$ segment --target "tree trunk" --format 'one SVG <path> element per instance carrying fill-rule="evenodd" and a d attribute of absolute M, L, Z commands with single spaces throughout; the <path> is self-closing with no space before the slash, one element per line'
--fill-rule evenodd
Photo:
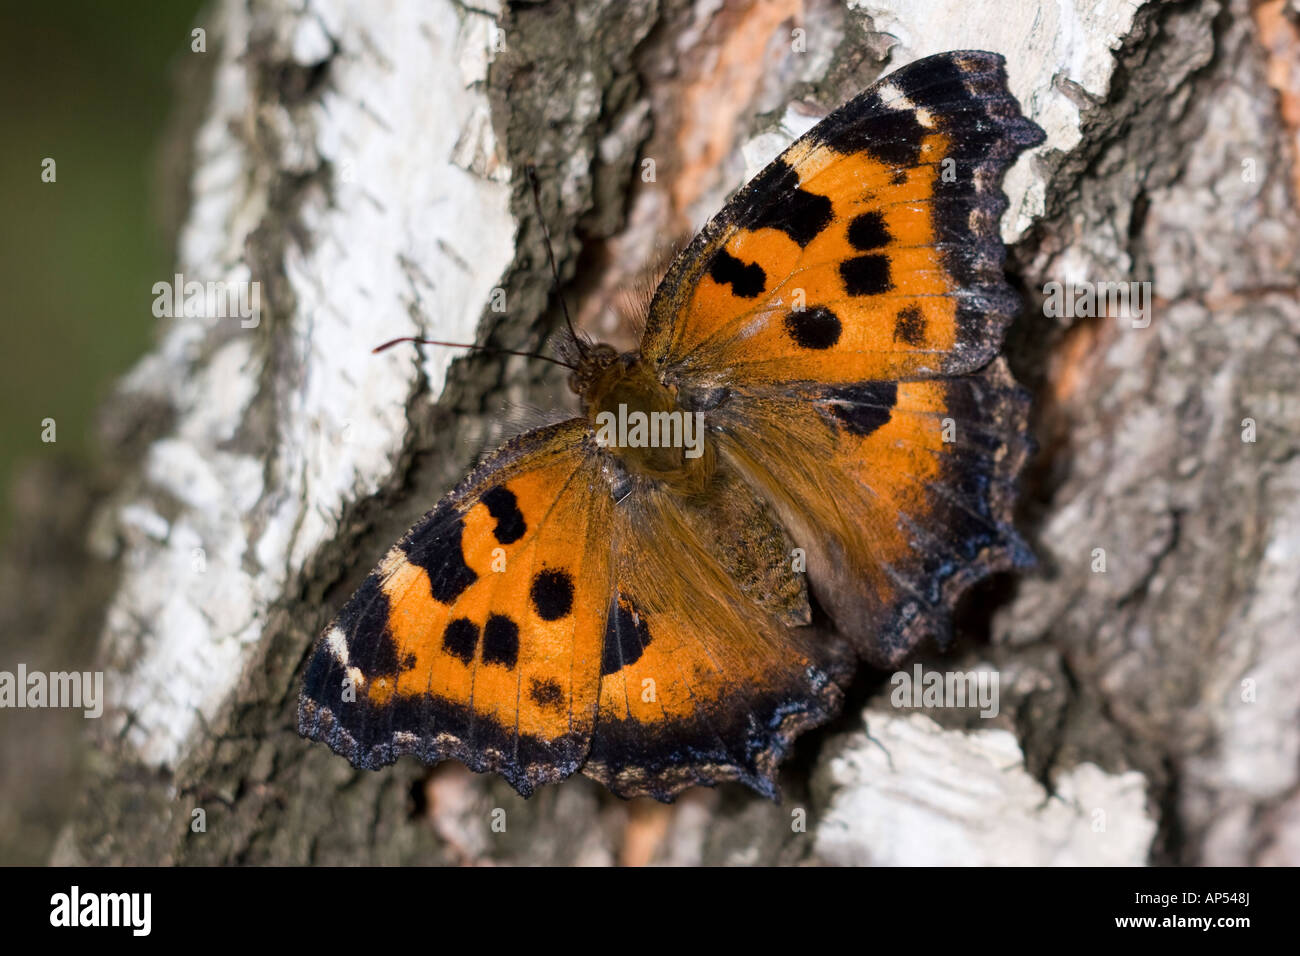
<path fill-rule="evenodd" d="M 192 199 L 175 269 L 187 278 L 258 281 L 261 321 L 173 319 L 106 409 L 105 439 L 117 461 L 101 475 L 74 479 L 90 505 L 54 548 L 32 550 L 45 528 L 20 526 L 13 555 L 45 554 L 63 567 L 9 558 L 14 581 L 56 647 L 94 630 L 111 706 L 89 734 L 82 801 L 61 823 L 54 861 L 100 863 L 668 862 L 689 863 L 1300 863 L 1300 428 L 1297 216 L 1300 18 L 1296 3 L 1126 3 L 665 0 L 364 5 L 330 0 L 226 2 L 214 8 L 208 27 L 211 94 L 193 145 Z M 545 363 L 436 349 L 369 354 L 371 346 L 404 334 L 536 350 L 559 316 L 524 166 L 535 163 L 567 298 L 594 336 L 629 346 L 618 295 L 805 126 L 891 68 L 922 55 L 959 47 L 1003 52 L 1014 94 L 1049 137 L 1007 176 L 1009 270 L 1027 300 L 1007 347 L 1016 376 L 1035 393 L 1037 455 L 1025 477 L 1021 526 L 1040 559 L 1033 572 L 988 583 L 966 600 L 954 649 L 922 658 L 926 669 L 993 670 L 1001 677 L 999 714 L 893 707 L 888 676 L 863 670 L 840 720 L 800 740 L 777 806 L 734 785 L 690 792 L 672 806 L 620 801 L 578 775 L 524 802 L 502 780 L 408 761 L 363 773 L 295 732 L 301 670 L 314 638 L 383 551 L 504 434 L 569 401 L 561 376 Z M 1049 282 L 1152 282 L 1152 319 L 1049 315 Z M 60 763 L 23 784 L 34 796 L 65 788 L 73 769 Z M 46 595 L 37 584 L 73 575 L 98 585 Z M 33 515 L 55 511 L 54 487 L 32 489 Z"/>

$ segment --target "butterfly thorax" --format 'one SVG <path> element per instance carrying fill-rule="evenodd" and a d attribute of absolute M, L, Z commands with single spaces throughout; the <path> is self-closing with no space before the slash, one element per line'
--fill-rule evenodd
<path fill-rule="evenodd" d="M 701 494 L 709 487 L 714 468 L 713 450 L 699 414 L 681 406 L 676 389 L 659 381 L 652 367 L 634 352 L 620 354 L 607 344 L 589 347 L 571 378 L 570 387 L 581 396 L 585 413 L 597 435 L 598 442 L 609 450 L 632 475 L 656 480 L 685 495 Z"/>

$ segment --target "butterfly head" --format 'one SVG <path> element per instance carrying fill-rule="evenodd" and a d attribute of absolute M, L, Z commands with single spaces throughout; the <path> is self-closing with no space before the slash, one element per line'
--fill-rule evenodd
<path fill-rule="evenodd" d="M 620 353 L 609 345 L 599 344 L 587 347 L 569 378 L 570 389 L 581 397 L 584 412 L 593 420 L 602 412 L 616 412 L 621 404 L 625 409 L 645 412 L 673 410 L 676 405 L 674 390 L 660 383 L 650 367 L 642 361 L 636 352 Z"/>
<path fill-rule="evenodd" d="M 605 344 L 594 344 L 573 351 L 572 360 L 577 363 L 569 377 L 569 389 L 583 398 L 584 408 L 590 404 L 590 396 L 594 390 L 600 390 L 600 384 L 612 375 L 611 370 L 622 365 L 620 361 L 621 355 L 612 347 Z"/>

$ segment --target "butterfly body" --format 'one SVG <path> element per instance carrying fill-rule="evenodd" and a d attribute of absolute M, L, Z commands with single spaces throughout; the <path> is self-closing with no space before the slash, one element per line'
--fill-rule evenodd
<path fill-rule="evenodd" d="M 707 494 L 713 470 L 713 453 L 706 434 L 700 429 L 697 441 L 686 442 L 685 432 L 697 428 L 700 422 L 693 409 L 679 400 L 678 390 L 661 382 L 653 369 L 636 351 L 618 355 L 608 346 L 598 345 L 585 348 L 578 358 L 578 368 L 571 377 L 571 388 L 580 395 L 585 412 L 597 434 L 604 423 L 619 425 L 631 420 L 641 425 L 646 433 L 639 440 L 627 441 L 625 424 L 612 438 L 624 437 L 624 441 L 610 440 L 603 443 L 629 473 L 662 483 L 685 495 Z M 665 426 L 670 433 L 666 441 L 659 440 L 660 427 Z"/>
<path fill-rule="evenodd" d="M 1029 558 L 1011 523 L 1015 478 L 1028 451 L 1027 400 L 996 352 L 1019 303 L 1002 273 L 1000 176 L 1019 152 L 1043 139 L 1007 91 L 1002 59 L 967 50 L 919 60 L 889 75 L 822 121 L 737 194 L 672 263 L 651 302 L 639 352 L 573 343 L 580 416 L 518 436 L 488 458 L 396 544 L 320 638 L 308 663 L 299 710 L 300 733 L 325 742 L 359 767 L 378 768 L 405 754 L 498 772 L 523 794 L 580 770 L 621 795 L 670 799 L 687 786 L 737 780 L 775 797 L 777 767 L 798 734 L 831 718 L 859 659 L 893 667 L 927 635 L 946 641 L 952 604 L 975 580 Z"/>

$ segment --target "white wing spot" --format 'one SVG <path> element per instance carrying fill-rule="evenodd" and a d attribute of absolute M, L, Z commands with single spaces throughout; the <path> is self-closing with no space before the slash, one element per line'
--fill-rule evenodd
<path fill-rule="evenodd" d="M 326 637 L 326 645 L 340 665 L 346 667 L 348 663 L 348 652 L 345 634 L 337 626 L 331 628 Z"/>

